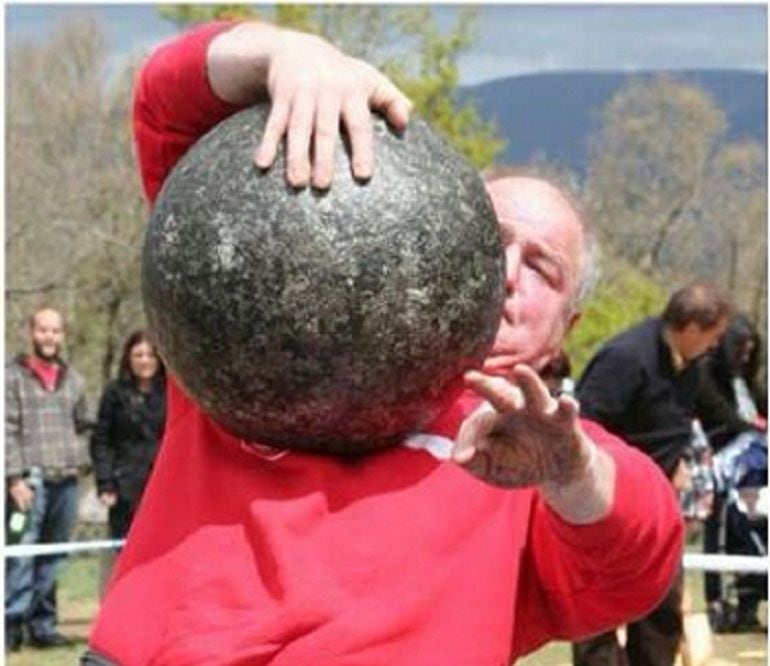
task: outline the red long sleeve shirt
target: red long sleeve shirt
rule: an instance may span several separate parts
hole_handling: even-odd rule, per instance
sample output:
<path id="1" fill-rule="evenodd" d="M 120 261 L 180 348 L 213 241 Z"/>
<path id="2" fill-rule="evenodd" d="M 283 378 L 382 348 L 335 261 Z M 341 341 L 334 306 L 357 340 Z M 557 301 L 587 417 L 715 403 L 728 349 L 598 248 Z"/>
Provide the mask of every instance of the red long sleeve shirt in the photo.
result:
<path id="1" fill-rule="evenodd" d="M 353 460 L 288 452 L 272 455 L 250 448 L 212 422 L 171 380 L 169 384 L 169 416 L 160 456 L 91 636 L 91 648 L 124 666 L 218 664 L 293 666 L 308 664 L 430 666 L 501 666 L 553 639 L 575 638 L 606 629 L 649 611 L 665 593 L 681 556 L 682 527 L 672 488 L 653 463 L 594 424 L 584 422 L 586 433 L 612 455 L 617 465 L 617 490 L 610 516 L 590 526 L 573 526 L 558 518 L 534 489 L 504 490 L 484 484 L 453 464 L 412 443 Z M 206 79 L 205 54 L 209 42 L 226 24 L 202 26 L 158 49 L 144 67 L 137 85 L 134 120 L 140 164 L 148 197 L 152 202 L 169 170 L 196 138 L 236 109 L 215 98 Z M 478 399 L 466 393 L 425 432 L 434 444 L 446 446 Z"/>

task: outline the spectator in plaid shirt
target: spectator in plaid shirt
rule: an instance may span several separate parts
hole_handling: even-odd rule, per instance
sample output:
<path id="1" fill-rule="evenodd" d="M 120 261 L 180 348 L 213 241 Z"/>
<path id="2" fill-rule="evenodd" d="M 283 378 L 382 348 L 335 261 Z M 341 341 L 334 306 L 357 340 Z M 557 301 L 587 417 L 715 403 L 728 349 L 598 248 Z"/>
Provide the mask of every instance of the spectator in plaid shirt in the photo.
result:
<path id="1" fill-rule="evenodd" d="M 80 436 L 90 425 L 86 415 L 85 383 L 82 377 L 60 358 L 65 335 L 62 313 L 50 307 L 40 307 L 29 319 L 29 331 L 32 353 L 19 355 L 6 364 L 5 464 L 8 508 L 17 508 L 28 514 L 27 526 L 21 540 L 22 544 L 68 542 L 77 517 L 78 495 L 78 475 L 88 462 L 86 443 Z M 30 643 L 38 647 L 52 647 L 68 644 L 68 639 L 58 632 L 54 589 L 56 569 L 63 555 L 44 556 L 6 559 L 6 648 L 17 649 L 22 645 L 24 624 L 28 627 Z"/>

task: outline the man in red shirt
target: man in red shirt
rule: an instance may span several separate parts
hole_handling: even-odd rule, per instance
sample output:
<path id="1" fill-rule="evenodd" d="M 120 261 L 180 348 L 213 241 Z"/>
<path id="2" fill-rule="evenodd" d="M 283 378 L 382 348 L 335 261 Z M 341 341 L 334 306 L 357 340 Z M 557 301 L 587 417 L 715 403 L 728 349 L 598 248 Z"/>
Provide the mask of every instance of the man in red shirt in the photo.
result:
<path id="1" fill-rule="evenodd" d="M 90 663 L 149 664 L 442 664 L 506 664 L 552 639 L 585 636 L 644 613 L 661 598 L 680 560 L 682 528 L 672 490 L 653 464 L 596 425 L 577 419 L 577 405 L 568 398 L 552 399 L 535 372 L 554 354 L 577 317 L 577 302 L 590 267 L 589 235 L 574 203 L 543 180 L 507 174 L 491 175 L 487 185 L 501 224 L 507 262 L 507 299 L 494 350 L 482 372 L 467 375 L 468 390 L 429 427 L 398 446 L 353 460 L 260 448 L 230 435 L 210 419 L 169 379 L 169 415 L 164 442 L 149 486 L 91 636 Z M 139 159 L 148 198 L 153 201 L 170 169 L 199 136 L 241 107 L 269 94 L 273 106 L 268 127 L 254 157 L 259 166 L 270 167 L 279 143 L 286 135 L 288 180 L 295 185 L 330 186 L 333 147 L 341 120 L 351 138 L 353 172 L 360 177 L 371 175 L 373 167 L 370 108 L 380 110 L 396 128 L 406 126 L 410 106 L 402 94 L 369 65 L 345 56 L 318 38 L 254 23 L 202 25 L 156 50 L 141 73 L 135 96 L 135 127 Z"/>

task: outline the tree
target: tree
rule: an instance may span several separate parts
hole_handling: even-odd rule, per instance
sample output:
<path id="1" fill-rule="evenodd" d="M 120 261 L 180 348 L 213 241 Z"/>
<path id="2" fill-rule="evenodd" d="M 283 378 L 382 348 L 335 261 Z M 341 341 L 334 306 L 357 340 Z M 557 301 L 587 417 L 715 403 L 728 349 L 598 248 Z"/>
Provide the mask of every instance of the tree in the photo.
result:
<path id="1" fill-rule="evenodd" d="M 603 110 L 601 130 L 593 137 L 587 185 L 589 208 L 602 234 L 603 245 L 641 270 L 667 289 L 697 279 L 711 279 L 729 290 L 738 308 L 748 311 L 763 328 L 767 321 L 767 220 L 766 151 L 754 141 L 728 141 L 726 115 L 703 89 L 665 76 L 654 79 L 636 79 L 620 89 Z"/>
<path id="2" fill-rule="evenodd" d="M 446 35 L 437 29 L 430 7 L 394 7 L 371 5 L 282 5 L 275 5 L 272 21 L 280 25 L 322 35 L 351 55 L 362 58 L 384 70 L 414 102 L 416 112 L 433 125 L 478 168 L 488 166 L 504 146 L 504 141 L 497 137 L 495 125 L 481 119 L 473 103 L 458 105 L 457 92 L 459 77 L 457 58 L 473 41 L 474 11 L 466 8 L 461 11 L 455 25 Z M 180 26 L 221 18 L 271 18 L 248 5 L 166 5 L 161 8 L 162 15 Z"/>
<path id="3" fill-rule="evenodd" d="M 233 20 L 259 18 L 260 14 L 256 9 L 249 5 L 237 4 L 177 4 L 159 5 L 158 12 L 160 16 L 176 24 L 179 29 L 189 25 L 215 20 Z"/>
<path id="4" fill-rule="evenodd" d="M 424 6 L 418 9 L 406 10 L 397 15 L 397 21 L 404 34 L 417 42 L 415 50 L 419 55 L 419 62 L 416 66 L 405 60 L 392 61 L 385 66 L 385 70 L 413 101 L 418 112 L 432 123 L 478 168 L 486 167 L 494 161 L 494 157 L 504 148 L 505 142 L 496 137 L 495 123 L 481 119 L 473 103 L 469 102 L 458 107 L 456 95 L 459 79 L 457 60 L 461 52 L 473 43 L 472 32 L 476 14 L 475 8 L 463 8 L 452 31 L 445 36 L 441 35 L 432 20 L 430 8 Z"/>
<path id="5" fill-rule="evenodd" d="M 139 254 L 146 213 L 133 161 L 129 121 L 130 71 L 113 88 L 106 85 L 104 74 L 106 62 L 102 26 L 85 16 L 60 25 L 47 45 L 17 44 L 10 47 L 7 63 L 6 130 L 6 211 L 6 344 L 10 351 L 25 344 L 20 335 L 26 316 L 43 301 L 63 310 L 69 322 L 68 354 L 89 379 L 89 390 L 96 392 L 111 373 L 118 340 L 142 318 L 139 294 Z"/>
<path id="6" fill-rule="evenodd" d="M 661 251 L 672 233 L 690 213 L 701 195 L 708 163 L 726 126 L 725 115 L 704 91 L 664 76 L 654 80 L 633 80 L 616 93 L 603 112 L 603 126 L 591 144 L 588 183 L 589 201 L 598 225 L 612 238 L 614 244 L 624 249 L 624 256 L 647 271 L 661 269 Z"/>

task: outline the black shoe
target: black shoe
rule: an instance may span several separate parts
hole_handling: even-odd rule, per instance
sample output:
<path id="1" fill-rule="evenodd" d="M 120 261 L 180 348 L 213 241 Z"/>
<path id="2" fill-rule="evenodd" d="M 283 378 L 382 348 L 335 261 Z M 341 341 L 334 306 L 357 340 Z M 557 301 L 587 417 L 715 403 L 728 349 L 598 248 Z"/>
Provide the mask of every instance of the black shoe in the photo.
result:
<path id="1" fill-rule="evenodd" d="M 731 604 L 724 600 L 719 600 L 708 605 L 707 614 L 708 620 L 712 631 L 716 634 L 729 633 L 734 630 L 736 610 Z"/>
<path id="2" fill-rule="evenodd" d="M 755 612 L 753 614 L 747 613 L 742 613 L 739 609 L 733 629 L 737 633 L 760 633 L 764 631 L 764 629 Z"/>
<path id="3" fill-rule="evenodd" d="M 40 636 L 30 636 L 30 645 L 36 648 L 43 649 L 65 647 L 72 645 L 71 639 L 64 635 L 58 632 L 52 632 L 54 633 Z"/>
<path id="4" fill-rule="evenodd" d="M 23 643 L 23 631 L 21 625 L 6 625 L 6 634 L 5 639 L 6 651 L 17 652 L 21 650 Z"/>

